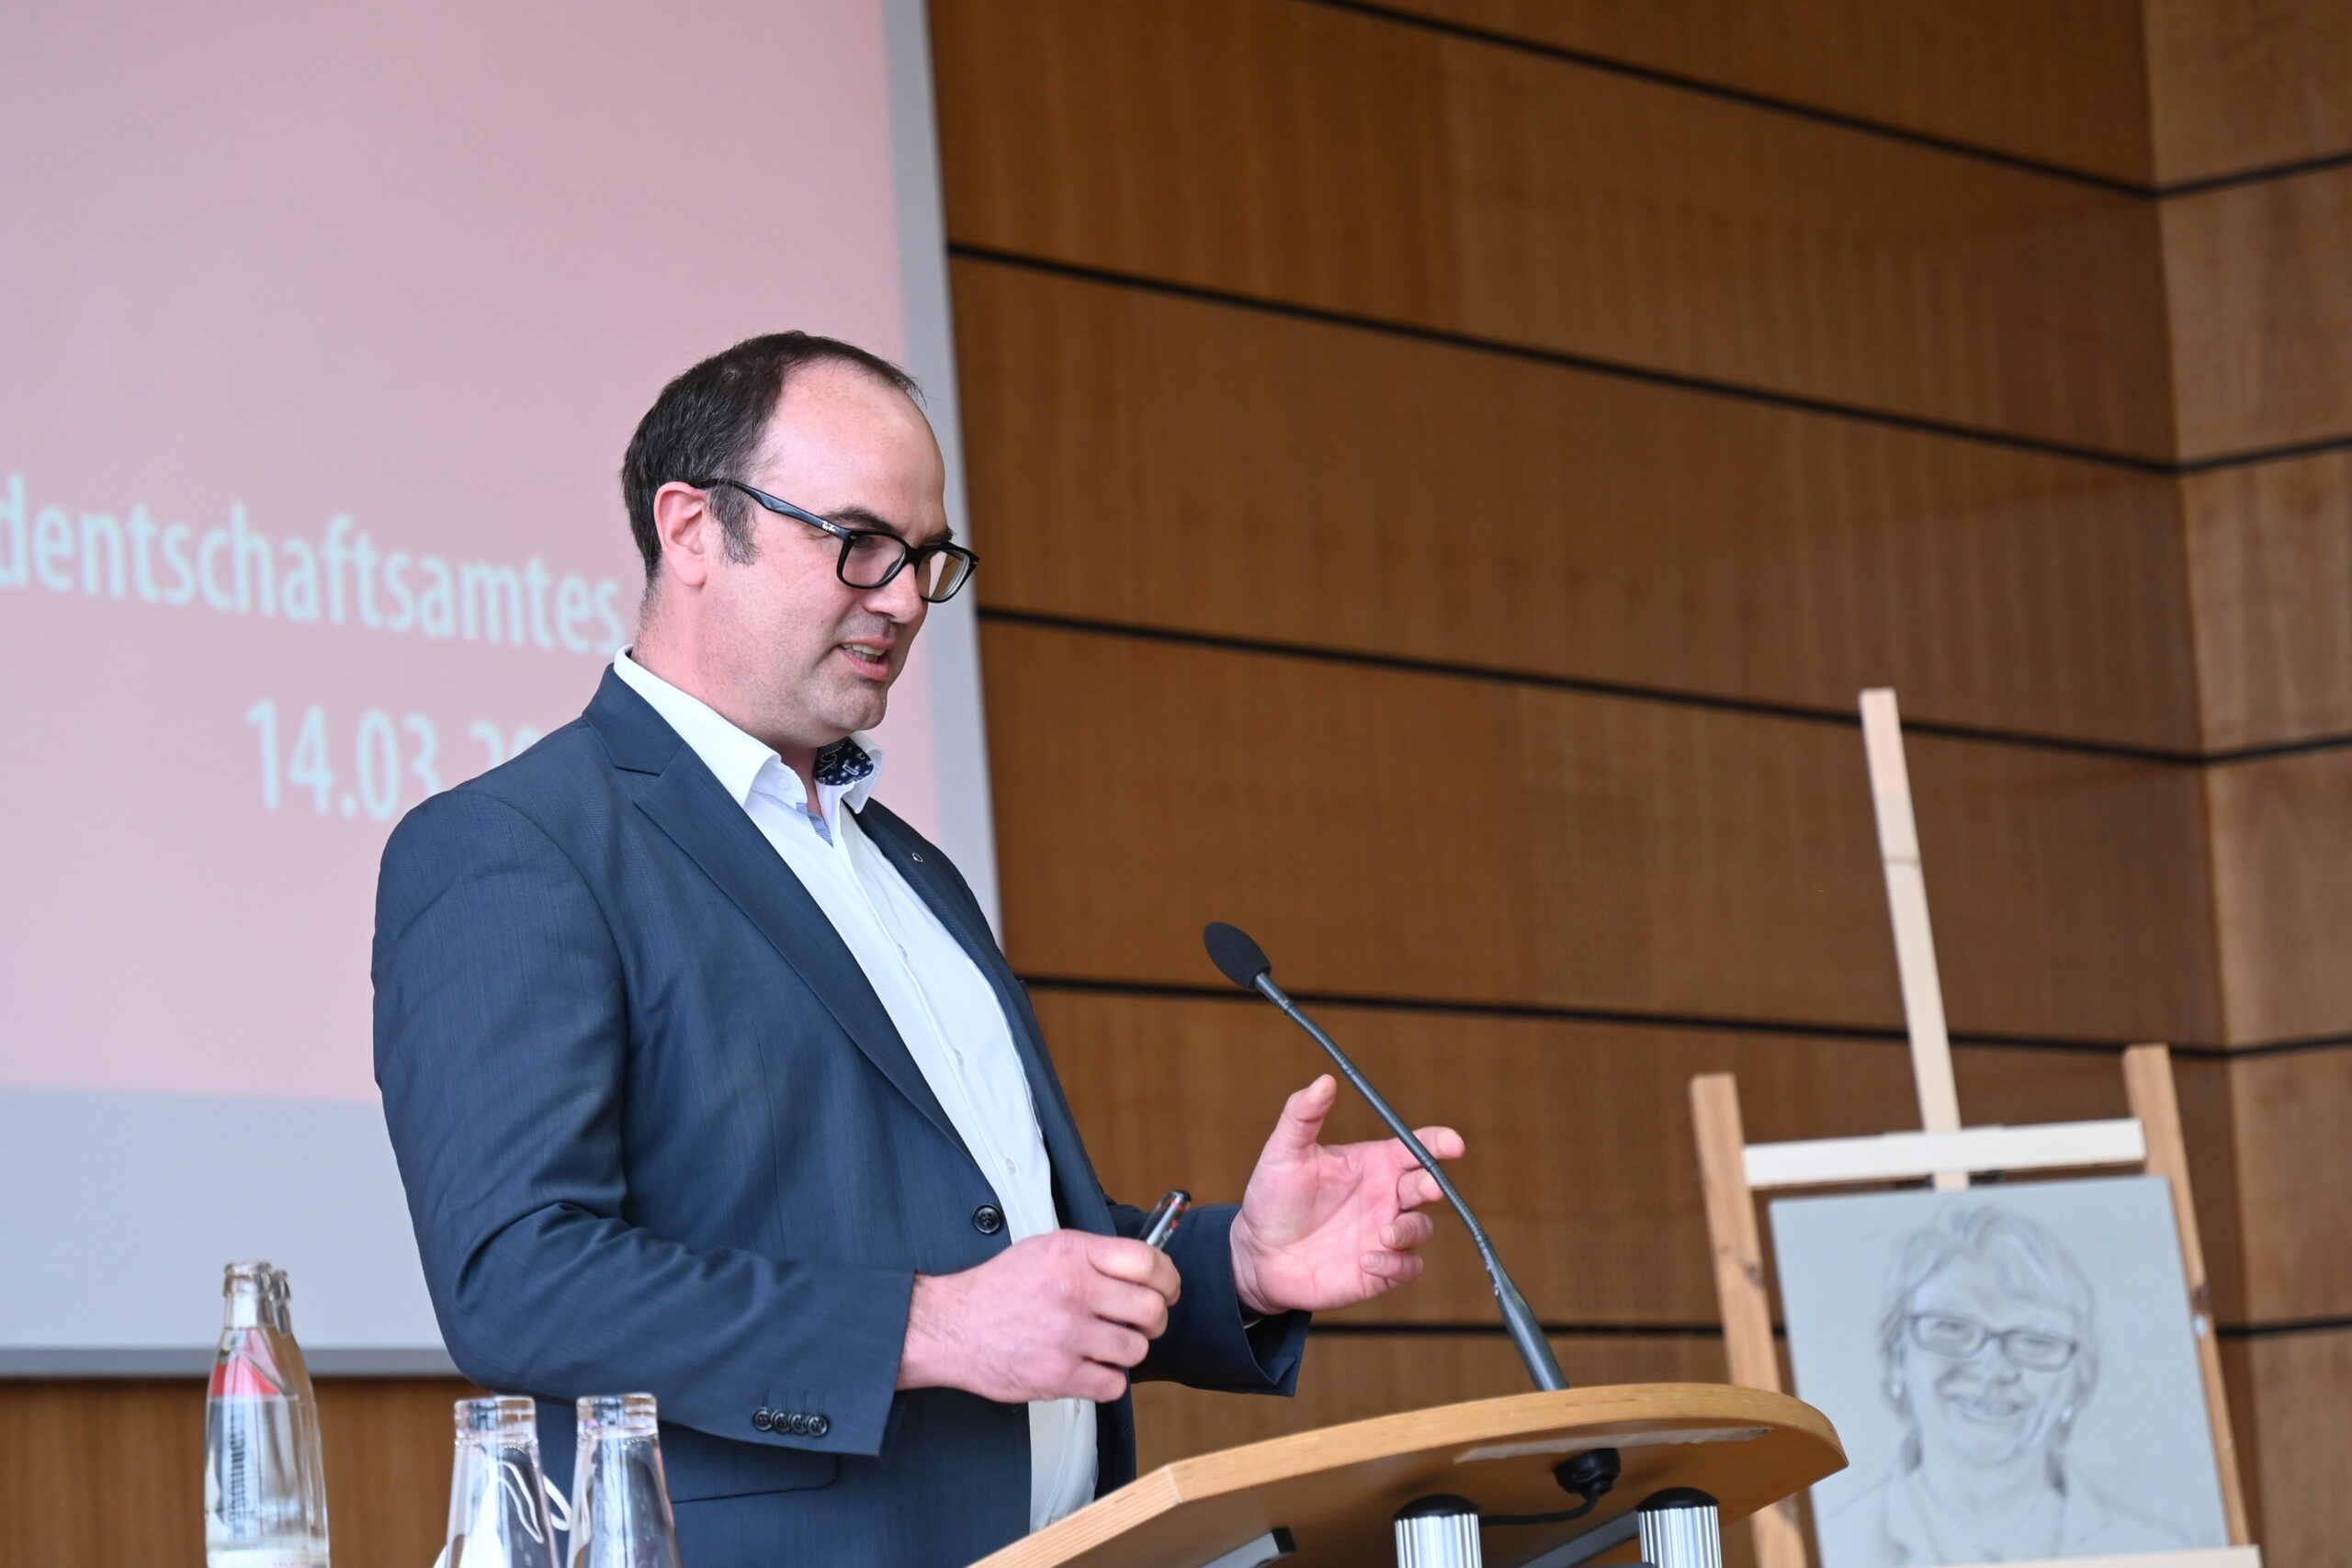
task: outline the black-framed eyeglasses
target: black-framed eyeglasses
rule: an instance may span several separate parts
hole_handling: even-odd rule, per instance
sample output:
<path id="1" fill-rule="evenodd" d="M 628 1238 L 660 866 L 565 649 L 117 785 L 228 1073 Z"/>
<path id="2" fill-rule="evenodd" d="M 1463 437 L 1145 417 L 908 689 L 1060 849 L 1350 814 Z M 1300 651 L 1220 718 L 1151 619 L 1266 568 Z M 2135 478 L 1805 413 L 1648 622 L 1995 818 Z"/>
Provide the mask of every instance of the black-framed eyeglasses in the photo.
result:
<path id="1" fill-rule="evenodd" d="M 865 591 L 884 587 L 912 562 L 920 596 L 928 603 L 939 604 L 952 597 L 969 579 L 979 559 L 974 552 L 948 542 L 912 546 L 889 530 L 851 527 L 817 514 L 736 479 L 722 478 L 693 482 L 703 491 L 723 486 L 743 492 L 765 509 L 814 526 L 842 541 L 836 573 L 844 584 Z"/>
<path id="2" fill-rule="evenodd" d="M 1910 1338 L 1922 1350 L 1959 1360 L 1975 1356 L 1988 1341 L 1998 1341 L 2002 1355 L 2014 1365 L 2026 1370 L 2054 1371 L 2065 1368 L 2076 1355 L 2079 1345 L 2071 1338 L 2025 1327 L 1996 1332 L 1968 1317 L 1948 1313 L 1916 1313 L 1909 1319 Z"/>

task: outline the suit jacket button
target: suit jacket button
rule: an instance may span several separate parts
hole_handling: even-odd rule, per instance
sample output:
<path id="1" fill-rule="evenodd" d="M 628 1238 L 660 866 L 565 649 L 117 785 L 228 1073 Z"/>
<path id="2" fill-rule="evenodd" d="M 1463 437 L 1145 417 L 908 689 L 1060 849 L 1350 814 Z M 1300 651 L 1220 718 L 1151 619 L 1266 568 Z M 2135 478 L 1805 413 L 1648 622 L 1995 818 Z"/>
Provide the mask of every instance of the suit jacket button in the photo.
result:
<path id="1" fill-rule="evenodd" d="M 818 1438 L 823 1438 L 830 1431 L 830 1420 L 821 1414 L 813 1414 L 808 1417 L 808 1436 Z"/>
<path id="2" fill-rule="evenodd" d="M 808 1417 L 803 1413 L 795 1412 L 790 1415 L 790 1431 L 793 1435 L 808 1436 Z"/>
<path id="3" fill-rule="evenodd" d="M 997 1235 L 1004 1227 L 1004 1217 L 1001 1210 L 992 1204 L 983 1204 L 977 1208 L 972 1214 L 972 1224 L 981 1235 Z"/>
<path id="4" fill-rule="evenodd" d="M 763 1432 L 771 1431 L 775 1424 L 775 1414 L 765 1406 L 755 1411 L 752 1417 L 752 1423 L 756 1430 Z"/>

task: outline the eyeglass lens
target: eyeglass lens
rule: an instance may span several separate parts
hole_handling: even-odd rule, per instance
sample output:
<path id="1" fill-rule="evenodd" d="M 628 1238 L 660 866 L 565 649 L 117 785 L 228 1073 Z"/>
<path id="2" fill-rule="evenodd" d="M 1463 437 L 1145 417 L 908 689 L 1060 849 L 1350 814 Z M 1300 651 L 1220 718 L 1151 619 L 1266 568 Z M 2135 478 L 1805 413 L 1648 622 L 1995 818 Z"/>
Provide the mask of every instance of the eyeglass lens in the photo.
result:
<path id="1" fill-rule="evenodd" d="M 1969 1318 L 1945 1314 L 1918 1314 L 1911 1319 L 1912 1338 L 1923 1350 L 1960 1359 L 1973 1356 L 1990 1339 L 1999 1340 L 2004 1356 L 2016 1365 L 2029 1370 L 2055 1371 L 2066 1366 L 2077 1349 L 2071 1339 L 2030 1329 L 2012 1329 L 1997 1334 Z"/>
<path id="2" fill-rule="evenodd" d="M 865 589 L 876 588 L 890 580 L 911 553 L 904 542 L 886 534 L 865 533 L 844 541 L 839 574 L 851 586 Z M 935 602 L 948 597 L 960 586 L 969 566 L 963 558 L 939 551 L 923 553 L 911 568 L 917 574 L 917 591 L 923 599 Z"/>

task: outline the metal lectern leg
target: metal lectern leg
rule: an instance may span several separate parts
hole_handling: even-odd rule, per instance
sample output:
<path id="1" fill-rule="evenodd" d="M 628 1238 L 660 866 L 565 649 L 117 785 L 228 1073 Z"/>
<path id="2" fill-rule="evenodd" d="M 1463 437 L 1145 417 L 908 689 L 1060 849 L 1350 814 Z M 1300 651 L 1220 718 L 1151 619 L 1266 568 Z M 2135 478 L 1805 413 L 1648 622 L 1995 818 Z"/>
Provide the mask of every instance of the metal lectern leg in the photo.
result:
<path id="1" fill-rule="evenodd" d="M 1643 1502 L 1638 1511 L 1638 1532 L 1643 1561 L 1656 1568 L 1723 1568 L 1716 1498 L 1696 1488 L 1678 1487 L 1654 1494 Z"/>
<path id="2" fill-rule="evenodd" d="M 1396 1557 L 1398 1568 L 1482 1568 L 1479 1511 L 1470 1500 L 1451 1494 L 1422 1497 L 1395 1516 Z"/>

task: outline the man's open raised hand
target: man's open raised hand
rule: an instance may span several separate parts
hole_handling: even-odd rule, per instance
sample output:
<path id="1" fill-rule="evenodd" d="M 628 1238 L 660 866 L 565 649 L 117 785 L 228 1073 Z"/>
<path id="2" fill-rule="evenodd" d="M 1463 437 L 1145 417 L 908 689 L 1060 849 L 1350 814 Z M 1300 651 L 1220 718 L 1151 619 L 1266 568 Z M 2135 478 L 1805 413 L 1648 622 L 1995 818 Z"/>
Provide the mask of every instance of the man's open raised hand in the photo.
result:
<path id="1" fill-rule="evenodd" d="M 1439 1186 L 1398 1139 L 1327 1146 L 1320 1142 L 1321 1129 L 1337 1099 L 1337 1080 L 1325 1074 L 1290 1098 L 1261 1156 L 1230 1232 L 1235 1283 L 1244 1306 L 1259 1313 L 1334 1309 L 1371 1299 L 1417 1278 L 1424 1266 L 1418 1249 L 1434 1232 L 1431 1217 L 1417 1212 L 1442 1197 Z M 1437 1160 L 1458 1158 L 1465 1152 L 1464 1139 L 1450 1126 L 1418 1128 L 1416 1135 Z"/>
<path id="2" fill-rule="evenodd" d="M 1136 1240 L 1062 1229 L 1020 1241 L 989 1262 L 954 1275 L 916 1277 L 898 1385 L 901 1389 L 939 1386 L 961 1389 L 1003 1404 L 1070 1397 L 1106 1402 L 1121 1398 L 1127 1387 L 1127 1370 L 1141 1362 L 1181 1292 L 1177 1269 L 1166 1255 Z"/>

